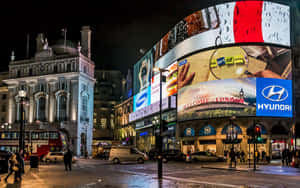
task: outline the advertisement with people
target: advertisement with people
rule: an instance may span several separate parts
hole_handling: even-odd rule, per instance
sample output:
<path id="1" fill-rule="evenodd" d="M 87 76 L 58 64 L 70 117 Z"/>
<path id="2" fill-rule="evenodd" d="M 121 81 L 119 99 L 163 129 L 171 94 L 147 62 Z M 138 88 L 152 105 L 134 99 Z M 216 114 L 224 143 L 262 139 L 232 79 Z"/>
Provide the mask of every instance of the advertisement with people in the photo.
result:
<path id="1" fill-rule="evenodd" d="M 139 61 L 139 62 L 134 65 L 134 95 L 135 95 L 140 92 L 147 88 L 151 83 L 152 74 L 153 62 L 153 50 L 149 50 Z"/>

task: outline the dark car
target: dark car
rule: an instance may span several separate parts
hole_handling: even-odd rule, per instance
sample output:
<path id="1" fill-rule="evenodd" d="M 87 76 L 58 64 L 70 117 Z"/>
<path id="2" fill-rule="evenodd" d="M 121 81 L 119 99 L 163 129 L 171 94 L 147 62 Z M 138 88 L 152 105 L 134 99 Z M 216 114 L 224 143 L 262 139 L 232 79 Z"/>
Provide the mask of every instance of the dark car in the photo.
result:
<path id="1" fill-rule="evenodd" d="M 0 173 L 6 173 L 8 172 L 9 164 L 9 159 L 12 154 L 12 153 L 9 152 L 4 150 L 0 150 Z"/>
<path id="2" fill-rule="evenodd" d="M 169 161 L 185 161 L 186 157 L 187 156 L 180 151 L 180 150 L 173 149 L 171 150 L 167 150 L 163 151 L 163 162 L 165 162 L 165 163 Z"/>

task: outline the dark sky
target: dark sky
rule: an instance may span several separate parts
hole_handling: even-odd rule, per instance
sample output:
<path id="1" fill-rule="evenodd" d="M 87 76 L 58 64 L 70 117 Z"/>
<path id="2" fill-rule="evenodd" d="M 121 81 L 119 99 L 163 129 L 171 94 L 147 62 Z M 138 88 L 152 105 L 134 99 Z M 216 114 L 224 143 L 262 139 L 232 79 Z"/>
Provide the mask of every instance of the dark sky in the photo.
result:
<path id="1" fill-rule="evenodd" d="M 76 41 L 80 41 L 80 28 L 84 25 L 90 25 L 92 29 L 92 58 L 96 64 L 96 68 L 121 70 L 125 74 L 128 68 L 134 64 L 142 56 L 139 52 L 139 48 L 149 49 L 180 20 L 192 12 L 216 3 L 224 2 L 224 0 L 154 0 L 150 1 L 142 0 L 135 0 L 79 1 L 61 1 L 53 0 L 51 1 L 28 1 L 21 3 L 17 1 L 10 1 L 10 4 L 1 4 L 0 13 L 0 17 L 2 22 L 0 31 L 1 49 L 1 70 L 8 70 L 8 65 L 10 58 L 11 51 L 14 50 L 17 60 L 24 59 L 26 52 L 26 34 L 30 33 L 30 56 L 34 56 L 35 44 L 35 39 L 38 33 L 44 33 L 51 46 L 51 41 L 61 38 L 61 29 L 67 27 L 67 39 Z"/>

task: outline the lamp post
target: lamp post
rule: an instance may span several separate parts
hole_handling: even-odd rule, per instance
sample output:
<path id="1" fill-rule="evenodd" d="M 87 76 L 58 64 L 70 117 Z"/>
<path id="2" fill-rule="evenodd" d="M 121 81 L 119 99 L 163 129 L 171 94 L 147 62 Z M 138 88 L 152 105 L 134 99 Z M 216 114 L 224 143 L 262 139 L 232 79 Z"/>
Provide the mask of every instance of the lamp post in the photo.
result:
<path id="1" fill-rule="evenodd" d="M 156 67 L 152 70 L 155 72 L 159 72 L 160 76 L 160 112 L 159 119 L 160 129 L 159 133 L 157 137 L 158 139 L 157 143 L 158 153 L 158 179 L 162 179 L 162 146 L 162 133 L 163 129 L 162 118 L 162 76 L 163 72 L 167 72 L 168 70 Z"/>
<path id="2" fill-rule="evenodd" d="M 19 151 L 23 150 L 24 153 L 25 142 L 24 144 L 24 127 L 25 115 L 24 106 L 23 106 L 25 102 L 26 98 L 26 94 L 27 94 L 25 90 L 19 90 L 18 95 L 20 99 L 20 125 L 19 142 Z"/>

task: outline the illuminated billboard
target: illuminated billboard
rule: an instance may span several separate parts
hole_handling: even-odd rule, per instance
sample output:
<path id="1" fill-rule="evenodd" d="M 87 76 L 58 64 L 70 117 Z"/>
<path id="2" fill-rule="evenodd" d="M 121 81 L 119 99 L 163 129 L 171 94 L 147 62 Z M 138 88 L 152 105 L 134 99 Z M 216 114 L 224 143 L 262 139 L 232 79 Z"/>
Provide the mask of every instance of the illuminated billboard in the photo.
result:
<path id="1" fill-rule="evenodd" d="M 142 91 L 135 95 L 134 94 L 133 101 L 133 110 L 135 113 L 135 111 L 143 108 L 151 104 L 151 100 L 150 93 L 151 95 L 151 90 L 150 86 L 148 87 Z"/>
<path id="2" fill-rule="evenodd" d="M 148 105 L 159 101 L 159 77 L 152 72 L 153 66 L 168 69 L 168 73 L 164 73 L 167 81 L 163 83 L 163 98 L 178 93 L 178 117 L 179 121 L 202 118 L 226 117 L 231 115 L 240 116 L 268 116 L 291 117 L 290 111 L 279 114 L 284 107 L 287 111 L 289 106 L 282 107 L 283 104 L 274 104 L 279 111 L 273 113 L 269 112 L 273 104 L 267 103 L 261 97 L 261 92 L 257 93 L 261 85 L 265 86 L 262 82 L 273 78 L 279 85 L 274 90 L 280 92 L 281 83 L 287 88 L 291 87 L 292 71 L 290 35 L 290 6 L 266 1 L 253 1 L 249 0 L 224 3 L 209 7 L 195 12 L 181 20 L 148 51 L 134 67 L 134 87 L 133 94 L 141 96 L 141 92 L 150 86 Z M 191 105 L 191 100 L 202 101 L 204 96 L 206 103 Z M 240 93 L 244 93 L 244 100 L 238 100 Z M 273 90 L 266 86 L 265 92 Z M 262 105 L 256 106 L 260 100 Z M 216 108 L 211 109 L 211 103 Z M 226 105 L 222 102 L 224 97 Z M 216 105 L 221 100 L 220 106 Z"/>
<path id="3" fill-rule="evenodd" d="M 149 86 L 150 86 L 152 76 L 153 60 L 153 51 L 151 50 L 147 52 L 145 56 L 142 57 L 139 61 L 139 62 L 134 65 L 134 95 L 135 95 L 140 92 L 147 88 Z"/>
<path id="4" fill-rule="evenodd" d="M 290 49 L 269 46 L 253 46 L 237 46 L 210 50 L 191 55 L 178 61 L 178 120 L 181 121 L 195 119 L 238 116 L 263 116 L 286 117 L 292 117 L 292 84 L 291 80 L 292 76 L 291 51 Z"/>
<path id="5" fill-rule="evenodd" d="M 290 47 L 290 11 L 289 6 L 284 5 L 271 2 L 257 1 L 239 1 L 221 4 L 197 11 L 180 21 L 156 44 L 155 59 L 155 66 L 163 68 L 167 67 L 169 64 L 182 57 L 191 53 L 208 48 L 231 44 L 244 43 L 264 43 L 273 44 Z"/>
<path id="6" fill-rule="evenodd" d="M 192 85 L 196 83 L 222 79 L 246 78 L 249 77 L 265 77 L 283 79 L 291 79 L 292 77 L 291 49 L 267 46 L 236 46 L 232 47 L 222 48 L 201 52 L 179 60 L 178 67 L 179 67 L 178 74 L 178 87 L 179 89 L 187 85 Z"/>
<path id="7" fill-rule="evenodd" d="M 195 84 L 189 87 L 185 87 L 179 90 L 178 95 L 178 121 L 183 121 L 197 119 L 202 119 L 222 117 L 230 117 L 234 116 L 239 117 L 258 116 L 281 117 L 293 117 L 292 92 L 292 81 L 288 80 L 268 78 L 241 78 L 239 79 L 228 79 L 211 81 Z"/>

